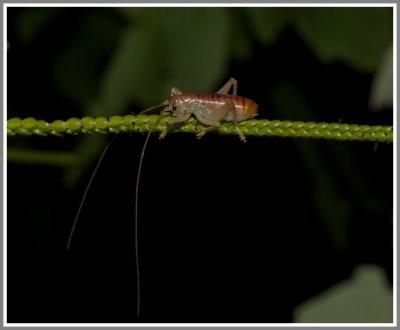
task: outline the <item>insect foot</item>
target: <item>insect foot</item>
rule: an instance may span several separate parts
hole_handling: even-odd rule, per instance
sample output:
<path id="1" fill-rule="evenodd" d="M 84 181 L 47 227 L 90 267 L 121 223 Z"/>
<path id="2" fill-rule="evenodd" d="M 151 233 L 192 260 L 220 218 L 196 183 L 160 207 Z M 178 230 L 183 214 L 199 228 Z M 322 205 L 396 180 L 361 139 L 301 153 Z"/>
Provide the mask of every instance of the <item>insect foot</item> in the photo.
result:
<path id="1" fill-rule="evenodd" d="M 247 141 L 246 137 L 245 137 L 238 127 L 236 127 L 236 132 L 237 132 L 239 136 L 241 141 L 244 143 L 248 142 Z"/>
<path id="2" fill-rule="evenodd" d="M 213 127 L 209 128 L 203 127 L 200 132 L 196 135 L 197 139 L 201 139 L 207 132 L 213 129 L 216 129 Z"/>
<path id="3" fill-rule="evenodd" d="M 167 122 L 165 130 L 161 133 L 160 132 L 159 139 L 161 140 L 165 138 L 171 126 L 172 125 L 168 122 Z"/>
<path id="4" fill-rule="evenodd" d="M 201 139 L 205 134 L 205 130 L 202 130 L 201 132 L 196 135 L 197 139 Z"/>

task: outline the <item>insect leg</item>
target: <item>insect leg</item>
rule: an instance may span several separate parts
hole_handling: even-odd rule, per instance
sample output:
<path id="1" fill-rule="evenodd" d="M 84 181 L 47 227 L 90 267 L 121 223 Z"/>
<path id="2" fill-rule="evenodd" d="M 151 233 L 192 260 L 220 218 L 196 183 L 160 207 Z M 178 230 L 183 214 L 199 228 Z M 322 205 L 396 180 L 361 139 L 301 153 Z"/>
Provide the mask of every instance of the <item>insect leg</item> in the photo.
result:
<path id="1" fill-rule="evenodd" d="M 180 105 L 172 112 L 173 118 L 168 121 L 166 127 L 165 131 L 160 134 L 159 138 L 161 139 L 165 138 L 166 135 L 173 125 L 180 123 L 186 122 L 190 117 L 192 113 L 192 108 L 185 105 Z"/>
<path id="2" fill-rule="evenodd" d="M 204 128 L 196 137 L 200 138 L 208 131 L 212 129 L 220 126 L 220 121 L 225 118 L 228 113 L 232 113 L 234 125 L 237 132 L 240 138 L 244 142 L 246 142 L 246 138 L 237 126 L 237 111 L 235 105 L 232 101 L 227 101 L 227 102 L 215 110 L 211 110 L 204 106 L 205 105 L 198 104 L 194 107 L 193 112 L 197 119 L 202 123 L 208 126 L 212 126 L 212 128 Z"/>
<path id="3" fill-rule="evenodd" d="M 236 79 L 232 78 L 230 78 L 221 88 L 221 89 L 217 91 L 217 94 L 229 94 L 229 92 L 233 85 L 233 91 L 232 95 L 237 96 L 237 92 L 238 84 Z"/>
<path id="4" fill-rule="evenodd" d="M 170 94 L 171 96 L 183 94 L 183 92 L 178 89 L 179 88 L 173 87 L 172 88 Z"/>

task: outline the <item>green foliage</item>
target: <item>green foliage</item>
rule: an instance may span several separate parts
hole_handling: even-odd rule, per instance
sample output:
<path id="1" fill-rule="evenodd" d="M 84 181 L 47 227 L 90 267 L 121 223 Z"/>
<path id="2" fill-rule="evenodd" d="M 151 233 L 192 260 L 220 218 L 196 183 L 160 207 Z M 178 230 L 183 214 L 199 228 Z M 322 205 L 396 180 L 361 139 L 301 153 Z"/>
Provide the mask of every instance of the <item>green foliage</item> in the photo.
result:
<path id="1" fill-rule="evenodd" d="M 43 29 L 50 25 L 63 8 L 31 8 L 28 10 L 23 10 L 17 18 L 17 37 L 19 42 L 23 44 L 28 44 L 34 41 L 34 40 Z"/>
<path id="2" fill-rule="evenodd" d="M 89 103 L 98 97 L 99 80 L 102 76 L 101 72 L 101 68 L 109 59 L 109 57 L 118 43 L 118 37 L 123 32 L 122 25 L 117 19 L 111 17 L 100 11 L 92 11 L 83 17 L 76 27 L 79 33 L 74 34 L 71 39 L 66 41 L 64 47 L 54 58 L 52 65 L 53 78 L 55 86 L 66 96 L 86 111 L 90 111 Z"/>
<path id="3" fill-rule="evenodd" d="M 324 160 L 320 150 L 316 146 L 303 143 L 297 139 L 295 142 L 305 165 L 310 175 L 311 184 L 315 189 L 314 202 L 318 209 L 320 218 L 330 235 L 338 250 L 344 251 L 348 244 L 348 226 L 349 214 L 346 214 L 346 200 L 336 188 L 335 182 L 329 174 L 328 165 Z M 296 116 L 306 118 L 310 117 L 312 112 L 303 96 L 292 86 L 286 83 L 277 84 L 276 88 L 270 91 L 271 98 L 275 107 L 285 115 L 289 115 L 294 107 L 296 108 Z M 286 94 L 291 94 L 292 98 L 284 98 Z M 335 208 L 331 208 L 330 205 L 335 205 Z M 328 208 L 331 212 L 325 212 Z"/>
<path id="4" fill-rule="evenodd" d="M 55 166 L 68 167 L 75 164 L 77 162 L 77 158 L 75 154 L 70 152 L 44 151 L 40 151 L 27 149 L 13 148 L 8 148 L 7 153 L 7 160 L 16 163 L 26 164 L 26 163 L 44 166 Z"/>
<path id="5" fill-rule="evenodd" d="M 380 63 L 383 51 L 390 45 L 392 38 L 392 8 L 314 8 L 312 9 L 301 9 L 296 16 L 295 25 L 297 30 L 321 60 L 327 63 L 340 60 L 344 62 L 358 70 L 369 72 L 374 72 Z"/>
<path id="6" fill-rule="evenodd" d="M 99 98 L 105 109 L 109 108 L 118 113 L 134 101 L 144 105 L 157 103 L 166 98 L 172 86 L 180 86 L 189 90 L 196 90 L 201 91 L 208 90 L 217 84 L 226 73 L 228 52 L 227 35 L 228 37 L 227 14 L 224 10 L 218 9 L 200 8 L 195 11 L 187 8 L 176 9 L 170 8 L 157 8 L 152 10 L 134 9 L 127 9 L 130 20 L 123 36 L 105 72 L 101 86 Z"/>
<path id="7" fill-rule="evenodd" d="M 371 109 L 376 111 L 385 108 L 392 108 L 393 104 L 393 45 L 387 49 L 384 55 L 381 63 L 379 67 L 378 71 L 373 80 L 371 88 L 370 103 Z"/>
<path id="8" fill-rule="evenodd" d="M 297 9 L 287 8 L 266 8 L 262 10 L 259 8 L 245 8 L 245 13 L 248 20 L 255 35 L 259 40 L 261 42 L 266 45 L 269 45 L 276 41 L 284 27 L 289 25 L 291 21 L 295 18 Z"/>
<path id="9" fill-rule="evenodd" d="M 387 284 L 387 279 L 383 270 L 379 267 L 371 265 L 360 265 L 354 271 L 351 279 L 338 284 L 308 301 L 297 307 L 294 314 L 295 322 L 308 323 L 336 323 L 339 321 L 345 323 L 391 323 L 393 320 L 393 296 L 391 287 Z"/>
<path id="10" fill-rule="evenodd" d="M 295 29 L 323 63 L 330 63 L 336 61 L 342 61 L 358 70 L 368 72 L 374 72 L 380 63 L 383 51 L 389 46 L 392 40 L 392 8 L 267 8 L 263 10 L 256 8 L 247 8 L 246 12 L 255 34 L 262 43 L 269 45 L 275 41 L 284 27 L 289 26 Z"/>

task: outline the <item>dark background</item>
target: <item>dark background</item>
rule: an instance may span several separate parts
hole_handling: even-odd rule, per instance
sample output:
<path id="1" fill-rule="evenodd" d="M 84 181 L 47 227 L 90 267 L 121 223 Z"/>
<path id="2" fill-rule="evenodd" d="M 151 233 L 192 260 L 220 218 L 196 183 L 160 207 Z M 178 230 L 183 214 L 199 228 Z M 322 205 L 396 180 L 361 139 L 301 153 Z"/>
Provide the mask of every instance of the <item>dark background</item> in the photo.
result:
<path id="1" fill-rule="evenodd" d="M 249 138 L 245 145 L 235 136 L 207 135 L 199 141 L 193 135 L 171 134 L 161 142 L 154 136 L 146 153 L 140 192 L 139 227 L 142 300 L 141 322 L 294 322 L 293 311 L 296 306 L 351 276 L 354 267 L 366 263 L 383 266 L 389 286 L 392 282 L 392 201 L 392 144 L 279 138 Z M 239 94 L 255 100 L 260 106 L 259 118 L 286 120 L 342 122 L 375 125 L 393 125 L 391 104 L 374 104 L 371 94 L 392 38 L 392 8 L 386 8 L 230 8 L 220 9 L 8 8 L 8 117 L 32 117 L 48 120 L 135 113 L 168 97 L 170 88 L 174 85 L 184 91 L 215 91 L 232 76 L 239 81 Z M 136 322 L 136 279 L 134 251 L 134 189 L 143 134 L 118 136 L 107 154 L 87 198 L 70 251 L 65 248 L 68 233 L 87 182 L 107 138 L 98 136 L 32 137 L 8 137 L 8 322 Z M 45 155 L 64 155 L 66 160 L 52 163 Z"/>

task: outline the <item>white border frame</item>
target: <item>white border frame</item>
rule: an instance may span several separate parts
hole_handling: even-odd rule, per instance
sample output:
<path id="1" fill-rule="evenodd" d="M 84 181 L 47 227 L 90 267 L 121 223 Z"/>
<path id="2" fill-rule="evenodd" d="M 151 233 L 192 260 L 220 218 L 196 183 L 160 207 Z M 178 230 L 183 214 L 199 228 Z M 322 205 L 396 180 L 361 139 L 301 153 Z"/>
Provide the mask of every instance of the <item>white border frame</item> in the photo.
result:
<path id="1" fill-rule="evenodd" d="M 357 327 L 390 327 L 397 326 L 397 170 L 397 72 L 397 3 L 319 3 L 205 3 L 83 3 L 4 3 L 3 8 L 3 66 L 4 70 L 3 81 L 3 144 L 4 156 L 3 161 L 4 171 L 3 200 L 4 204 L 3 213 L 3 316 L 3 327 L 14 327 L 127 327 L 207 327 L 305 327 L 336 327 L 340 326 Z M 393 76 L 394 80 L 393 87 L 393 181 L 393 323 L 388 323 L 7 323 L 7 212 L 7 152 L 7 83 L 7 11 L 8 7 L 389 7 L 393 8 Z"/>

